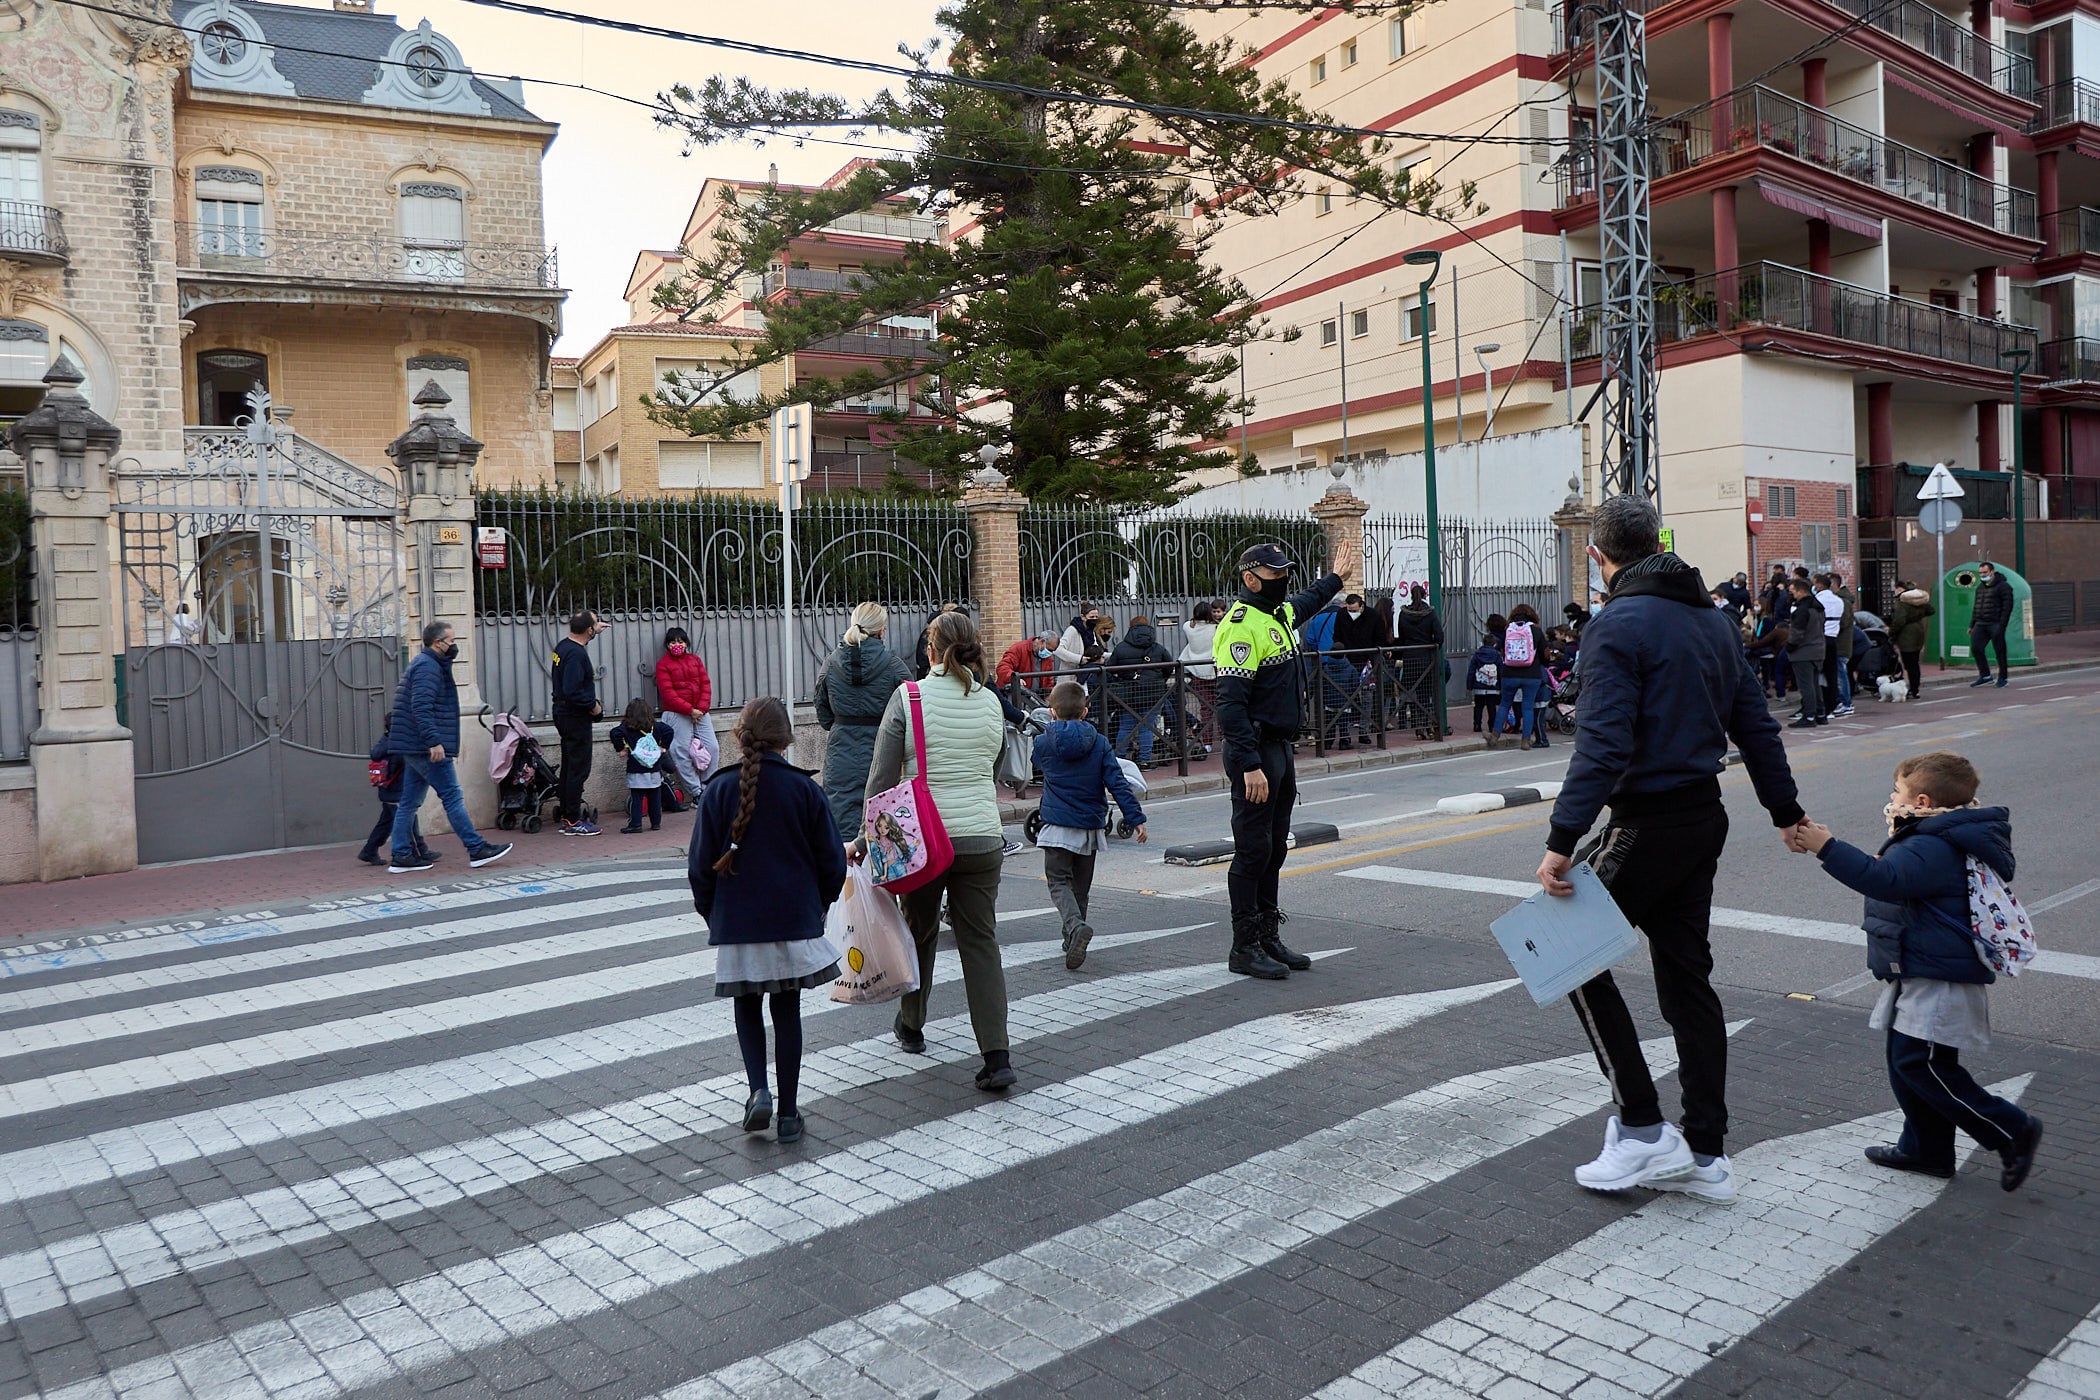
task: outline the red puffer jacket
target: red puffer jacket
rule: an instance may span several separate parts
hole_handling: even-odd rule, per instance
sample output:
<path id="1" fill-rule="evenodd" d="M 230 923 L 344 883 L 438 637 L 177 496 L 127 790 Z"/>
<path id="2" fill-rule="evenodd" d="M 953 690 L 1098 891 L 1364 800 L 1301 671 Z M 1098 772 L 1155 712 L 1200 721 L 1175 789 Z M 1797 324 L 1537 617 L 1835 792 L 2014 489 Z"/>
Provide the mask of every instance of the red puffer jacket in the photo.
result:
<path id="1" fill-rule="evenodd" d="M 665 711 L 688 715 L 697 710 L 704 713 L 711 709 L 711 682 L 704 664 L 698 656 L 689 650 L 685 655 L 674 655 L 667 652 L 660 656 L 655 666 L 655 676 L 660 702 Z"/>

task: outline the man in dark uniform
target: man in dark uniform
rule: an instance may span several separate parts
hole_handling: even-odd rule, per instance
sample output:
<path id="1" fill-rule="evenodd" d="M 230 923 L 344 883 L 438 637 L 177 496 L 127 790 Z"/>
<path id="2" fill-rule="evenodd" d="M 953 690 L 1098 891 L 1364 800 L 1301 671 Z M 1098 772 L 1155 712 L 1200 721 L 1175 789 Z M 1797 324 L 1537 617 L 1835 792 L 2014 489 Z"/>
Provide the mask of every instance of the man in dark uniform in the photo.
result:
<path id="1" fill-rule="evenodd" d="M 1280 939 L 1279 874 L 1285 859 L 1296 787 L 1292 744 L 1301 726 L 1297 618 L 1319 612 L 1341 591 L 1342 579 L 1331 573 L 1297 595 L 1285 592 L 1292 563 L 1282 547 L 1271 544 L 1250 548 L 1239 558 L 1242 590 L 1215 632 L 1216 707 L 1233 798 L 1232 819 L 1235 853 L 1228 875 L 1233 931 L 1230 971 L 1272 980 L 1311 968 L 1311 959 L 1290 950 Z"/>

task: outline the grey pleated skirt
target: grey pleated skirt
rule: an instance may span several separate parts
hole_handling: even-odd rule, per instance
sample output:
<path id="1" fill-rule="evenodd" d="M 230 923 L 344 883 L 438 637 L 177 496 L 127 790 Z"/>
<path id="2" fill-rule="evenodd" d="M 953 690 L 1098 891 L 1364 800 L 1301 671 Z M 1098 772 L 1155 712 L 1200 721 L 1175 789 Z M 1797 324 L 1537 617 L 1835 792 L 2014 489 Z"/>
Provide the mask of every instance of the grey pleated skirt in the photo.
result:
<path id="1" fill-rule="evenodd" d="M 828 986 L 839 978 L 839 953 L 824 935 L 810 939 L 775 942 L 726 944 L 718 947 L 715 974 L 716 997 L 774 993 Z"/>

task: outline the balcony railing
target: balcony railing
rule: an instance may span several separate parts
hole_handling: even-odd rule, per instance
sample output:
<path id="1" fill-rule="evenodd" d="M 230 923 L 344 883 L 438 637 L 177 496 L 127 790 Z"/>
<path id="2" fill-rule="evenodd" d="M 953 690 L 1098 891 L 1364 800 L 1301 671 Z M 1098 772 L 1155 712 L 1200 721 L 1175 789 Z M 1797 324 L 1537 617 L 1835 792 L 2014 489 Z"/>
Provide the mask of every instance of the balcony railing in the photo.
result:
<path id="1" fill-rule="evenodd" d="M 932 346 L 930 337 L 922 333 L 904 334 L 880 334 L 846 333 L 817 339 L 801 348 L 809 352 L 901 359 L 927 359 L 944 358 Z"/>
<path id="2" fill-rule="evenodd" d="M 1965 20 L 1946 15 L 1919 0 L 1821 0 L 1825 5 L 1847 17 L 1899 40 L 1940 63 L 2008 95 L 2031 100 L 2037 95 L 2033 59 L 2005 48 L 1974 32 Z M 1563 52 L 1588 43 L 1581 5 L 1564 3 L 1559 10 L 1559 35 Z M 1646 14 L 1665 8 L 1673 0 L 1623 0 L 1624 8 Z"/>
<path id="3" fill-rule="evenodd" d="M 1705 276 L 1657 286 L 1654 295 L 1659 343 L 1670 344 L 1707 334 L 1766 326 L 1800 331 L 1888 350 L 2004 373 L 2003 353 L 2037 348 L 2034 330 L 1905 299 L 1778 264 L 1754 263 Z M 1576 358 L 1594 358 L 1604 350 L 1596 308 L 1581 308 L 1574 314 L 1572 340 Z"/>
<path id="4" fill-rule="evenodd" d="M 897 455 L 894 451 L 862 452 L 818 450 L 812 454 L 812 473 L 809 484 L 814 489 L 879 489 L 885 486 L 893 471 L 915 485 L 923 487 L 932 485 L 932 472 L 920 463 Z"/>
<path id="5" fill-rule="evenodd" d="M 783 290 L 834 292 L 861 290 L 867 283 L 858 273 L 816 268 L 770 268 L 759 283 L 759 299 L 769 297 Z"/>
<path id="6" fill-rule="evenodd" d="M 2084 255 L 2100 256 L 2100 210 L 2088 206 L 2056 211 L 2052 220 L 2045 218 L 2045 225 L 2053 221 L 2053 229 L 2046 252 L 2047 256 L 2062 257 Z"/>
<path id="7" fill-rule="evenodd" d="M 39 259 L 63 261 L 69 256 L 69 247 L 60 210 L 39 204 L 12 200 L 0 200 L 0 253 Z"/>
<path id="8" fill-rule="evenodd" d="M 823 226 L 823 231 L 849 234 L 868 235 L 914 241 L 939 241 L 941 222 L 932 217 L 891 215 L 862 212 L 843 215 Z"/>
<path id="9" fill-rule="evenodd" d="M 560 287 L 556 252 L 545 247 L 464 242 L 456 244 L 418 244 L 387 237 L 312 237 L 212 226 L 178 225 L 178 265 L 185 270 L 278 277 L 449 285 L 495 289 L 550 290 Z"/>
<path id="10" fill-rule="evenodd" d="M 2073 79 L 2052 84 L 2035 93 L 2038 115 L 2027 124 L 2025 130 L 2030 135 L 2074 124 L 2100 125 L 2100 86 L 2083 79 Z"/>
<path id="11" fill-rule="evenodd" d="M 1858 184 L 2018 238 L 2039 239 L 2035 196 L 2031 191 L 1999 186 L 1986 177 L 1859 127 L 1772 89 L 1753 87 L 1651 122 L 1653 177 L 1660 180 L 1725 156 L 1752 149 L 1769 150 L 1804 162 Z M 1562 207 L 1596 195 L 1595 158 L 1580 151 L 1561 171 Z"/>
<path id="12" fill-rule="evenodd" d="M 2034 375 L 2045 383 L 2071 383 L 2100 384 L 2100 339 L 2072 337 L 2047 341 L 2040 345 Z"/>

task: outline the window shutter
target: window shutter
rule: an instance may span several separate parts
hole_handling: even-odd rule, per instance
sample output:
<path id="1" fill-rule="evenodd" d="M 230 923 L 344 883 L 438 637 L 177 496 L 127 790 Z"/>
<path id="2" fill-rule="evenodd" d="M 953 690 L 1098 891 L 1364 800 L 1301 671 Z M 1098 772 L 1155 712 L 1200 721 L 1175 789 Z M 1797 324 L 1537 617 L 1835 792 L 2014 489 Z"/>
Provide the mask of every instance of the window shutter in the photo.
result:
<path id="1" fill-rule="evenodd" d="M 456 247 L 464 243 L 463 202 L 457 195 L 450 197 L 404 193 L 401 200 L 402 238 L 407 244 L 429 247 Z"/>

